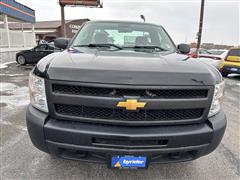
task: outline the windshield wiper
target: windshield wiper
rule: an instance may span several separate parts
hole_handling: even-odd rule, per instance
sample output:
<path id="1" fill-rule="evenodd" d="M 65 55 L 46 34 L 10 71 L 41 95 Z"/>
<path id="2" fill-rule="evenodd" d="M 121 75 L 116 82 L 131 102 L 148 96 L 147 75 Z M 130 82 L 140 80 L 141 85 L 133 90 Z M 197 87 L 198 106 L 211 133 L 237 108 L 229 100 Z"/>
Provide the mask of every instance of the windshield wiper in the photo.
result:
<path id="1" fill-rule="evenodd" d="M 87 44 L 85 45 L 75 45 L 72 47 L 91 47 L 89 48 L 94 47 L 92 48 L 103 47 L 109 48 L 113 47 L 118 49 L 122 49 L 123 48 L 119 46 L 114 44 Z"/>
<path id="2" fill-rule="evenodd" d="M 156 50 L 154 51 L 158 50 L 163 51 L 168 51 L 168 50 L 163 48 L 159 46 L 134 46 L 129 48 L 139 49 L 143 49 Z"/>

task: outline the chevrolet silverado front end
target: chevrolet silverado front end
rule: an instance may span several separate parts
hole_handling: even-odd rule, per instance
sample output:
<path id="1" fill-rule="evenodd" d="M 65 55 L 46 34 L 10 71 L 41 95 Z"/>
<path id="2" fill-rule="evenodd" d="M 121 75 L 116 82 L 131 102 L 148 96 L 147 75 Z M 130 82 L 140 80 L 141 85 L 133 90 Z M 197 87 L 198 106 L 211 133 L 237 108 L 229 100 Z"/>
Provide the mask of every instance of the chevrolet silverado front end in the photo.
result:
<path id="1" fill-rule="evenodd" d="M 210 153 L 217 147 L 223 136 L 226 126 L 226 117 L 220 106 L 223 94 L 224 82 L 219 72 L 214 68 L 203 63 L 192 60 L 185 55 L 180 54 L 168 35 L 161 26 L 143 23 L 109 21 L 92 21 L 85 24 L 68 46 L 65 51 L 52 54 L 41 60 L 31 73 L 29 82 L 31 101 L 27 113 L 27 125 L 29 134 L 34 145 L 41 150 L 63 158 L 93 162 L 107 163 L 112 168 L 146 168 L 149 163 L 162 163 L 186 161 L 195 159 Z"/>

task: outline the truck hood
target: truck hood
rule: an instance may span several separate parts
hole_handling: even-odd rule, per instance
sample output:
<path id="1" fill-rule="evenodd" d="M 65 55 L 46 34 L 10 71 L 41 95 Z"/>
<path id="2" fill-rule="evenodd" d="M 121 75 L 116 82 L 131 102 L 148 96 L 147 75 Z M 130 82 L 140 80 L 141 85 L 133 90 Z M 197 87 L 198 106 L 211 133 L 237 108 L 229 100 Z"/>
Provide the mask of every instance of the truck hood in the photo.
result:
<path id="1" fill-rule="evenodd" d="M 129 51 L 102 51 L 92 50 L 89 52 L 72 51 L 66 50 L 65 51 L 51 55 L 43 60 L 37 65 L 43 67 L 44 63 L 47 64 L 44 69 L 49 79 L 69 81 L 75 81 L 89 83 L 123 84 L 130 85 L 204 85 L 214 85 L 219 80 L 219 75 L 215 69 L 205 64 L 189 58 L 187 56 L 175 53 L 169 54 L 152 53 Z"/>

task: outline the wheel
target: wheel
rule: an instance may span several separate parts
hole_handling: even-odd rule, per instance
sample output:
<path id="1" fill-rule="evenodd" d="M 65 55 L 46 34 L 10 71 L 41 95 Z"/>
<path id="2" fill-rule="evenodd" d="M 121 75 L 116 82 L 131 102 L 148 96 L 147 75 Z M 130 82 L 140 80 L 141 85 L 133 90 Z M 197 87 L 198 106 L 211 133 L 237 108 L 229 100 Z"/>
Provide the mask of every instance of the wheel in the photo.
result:
<path id="1" fill-rule="evenodd" d="M 221 73 L 223 77 L 227 77 L 228 75 L 229 74 L 225 72 L 221 72 Z"/>
<path id="2" fill-rule="evenodd" d="M 25 65 L 26 63 L 26 58 L 24 56 L 20 55 L 17 57 L 17 63 L 21 65 Z"/>

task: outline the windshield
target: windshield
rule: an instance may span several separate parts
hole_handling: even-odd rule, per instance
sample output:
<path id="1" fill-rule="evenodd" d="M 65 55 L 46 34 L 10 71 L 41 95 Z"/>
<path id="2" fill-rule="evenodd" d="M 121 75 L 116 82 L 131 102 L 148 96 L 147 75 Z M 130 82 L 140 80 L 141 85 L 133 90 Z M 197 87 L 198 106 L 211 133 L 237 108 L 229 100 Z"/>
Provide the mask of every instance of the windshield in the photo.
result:
<path id="1" fill-rule="evenodd" d="M 231 49 L 228 54 L 228 56 L 236 56 L 240 57 L 240 49 Z"/>
<path id="2" fill-rule="evenodd" d="M 150 25 L 146 24 L 134 24 L 118 22 L 90 22 L 83 26 L 83 27 L 80 31 L 76 36 L 71 46 L 72 47 L 82 47 L 80 46 L 96 47 L 95 45 L 111 45 L 111 48 L 117 48 L 115 47 L 124 48 L 137 48 L 135 47 L 142 48 L 156 48 L 160 51 L 169 51 L 174 52 L 176 48 L 164 30 L 159 26 Z"/>
<path id="3" fill-rule="evenodd" d="M 209 52 L 214 55 L 220 55 L 226 52 L 227 51 L 215 50 L 210 50 Z"/>
<path id="4" fill-rule="evenodd" d="M 200 49 L 199 52 L 199 54 L 211 54 L 208 50 L 204 49 Z"/>

